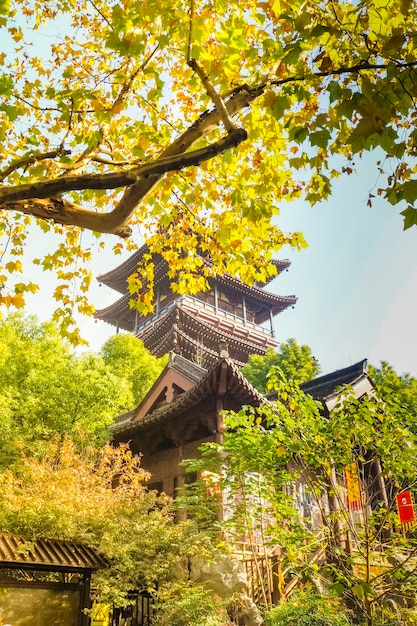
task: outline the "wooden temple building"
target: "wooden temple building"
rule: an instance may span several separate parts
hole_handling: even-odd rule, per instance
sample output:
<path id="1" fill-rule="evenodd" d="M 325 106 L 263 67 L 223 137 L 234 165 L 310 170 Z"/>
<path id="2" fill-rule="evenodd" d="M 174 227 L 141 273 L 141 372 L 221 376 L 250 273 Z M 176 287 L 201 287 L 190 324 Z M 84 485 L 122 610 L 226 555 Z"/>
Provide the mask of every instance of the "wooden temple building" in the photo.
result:
<path id="1" fill-rule="evenodd" d="M 144 246 L 116 269 L 98 277 L 98 281 L 119 292 L 121 296 L 114 304 L 97 312 L 96 317 L 116 327 L 131 332 L 143 341 L 146 348 L 157 357 L 173 352 L 193 362 L 206 367 L 216 362 L 219 357 L 219 346 L 227 343 L 229 355 L 237 365 L 245 364 L 250 354 L 264 354 L 267 348 L 275 347 L 279 344 L 274 337 L 273 318 L 296 303 L 296 297 L 275 295 L 259 284 L 249 287 L 229 274 L 209 279 L 210 290 L 193 296 L 176 294 L 171 291 L 167 262 L 157 254 L 153 259 L 155 267 L 155 291 L 154 314 L 143 316 L 128 305 L 132 297 L 127 291 L 127 278 L 137 271 L 138 264 L 148 249 Z M 275 261 L 278 273 L 288 268 L 290 264 L 288 260 Z"/>
<path id="2" fill-rule="evenodd" d="M 250 354 L 264 354 L 267 348 L 277 346 L 272 323 L 275 316 L 296 303 L 296 296 L 278 296 L 264 289 L 265 285 L 248 286 L 229 275 L 209 279 L 211 290 L 192 296 L 175 294 L 171 291 L 166 262 L 157 255 L 153 259 L 155 266 L 155 294 L 154 313 L 144 317 L 128 306 L 131 296 L 127 292 L 127 278 L 137 270 L 138 263 L 148 249 L 144 246 L 117 268 L 97 278 L 100 282 L 119 292 L 122 296 L 114 304 L 96 313 L 97 318 L 135 334 L 155 357 L 170 353 L 169 363 L 139 406 L 132 411 L 117 418 L 113 428 L 114 443 L 129 442 L 134 452 L 143 454 L 143 467 L 152 473 L 152 486 L 171 495 L 184 483 L 186 472 L 179 464 L 183 459 L 195 457 L 200 443 L 221 438 L 223 410 L 239 410 L 244 404 L 258 405 L 265 399 L 242 375 L 239 368 L 246 362 Z M 288 269 L 290 261 L 275 261 L 278 272 Z"/>

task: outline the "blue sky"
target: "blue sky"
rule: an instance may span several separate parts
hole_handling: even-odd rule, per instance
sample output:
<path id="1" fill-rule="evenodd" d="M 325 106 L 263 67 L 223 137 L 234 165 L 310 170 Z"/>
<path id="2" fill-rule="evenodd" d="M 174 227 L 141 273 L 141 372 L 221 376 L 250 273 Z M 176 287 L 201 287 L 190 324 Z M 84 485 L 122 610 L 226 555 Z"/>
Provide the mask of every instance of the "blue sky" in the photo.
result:
<path id="1" fill-rule="evenodd" d="M 365 161 L 357 161 L 357 173 L 337 181 L 331 200 L 312 207 L 304 203 L 284 206 L 278 223 L 285 230 L 301 230 L 309 243 L 309 248 L 299 253 L 288 250 L 286 256 L 292 260 L 292 266 L 272 284 L 278 293 L 297 295 L 299 299 L 295 308 L 282 314 L 276 320 L 276 333 L 279 340 L 294 336 L 299 343 L 307 343 L 321 364 L 323 373 L 342 368 L 363 358 L 376 365 L 383 359 L 392 364 L 399 373 L 406 372 L 417 375 L 417 228 L 404 231 L 399 207 L 393 207 L 381 198 L 376 198 L 372 208 L 367 207 L 368 192 L 373 189 L 377 175 L 372 156 L 368 155 Z"/>

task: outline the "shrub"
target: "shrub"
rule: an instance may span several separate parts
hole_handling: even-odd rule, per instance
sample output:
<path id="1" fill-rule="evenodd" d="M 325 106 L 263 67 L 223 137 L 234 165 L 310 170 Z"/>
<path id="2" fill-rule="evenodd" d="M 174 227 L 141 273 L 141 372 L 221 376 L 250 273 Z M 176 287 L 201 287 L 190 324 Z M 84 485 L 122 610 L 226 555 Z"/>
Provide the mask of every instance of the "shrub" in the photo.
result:
<path id="1" fill-rule="evenodd" d="M 266 616 L 266 626 L 348 626 L 350 622 L 340 603 L 336 598 L 328 596 L 323 597 L 310 591 L 304 591 L 295 595 L 287 602 L 283 603 L 269 611 Z"/>
<path id="2" fill-rule="evenodd" d="M 200 584 L 192 585 L 188 583 L 176 583 L 157 593 L 161 599 L 161 605 L 153 622 L 154 626 L 227 626 L 230 624 L 223 600 L 203 585 Z"/>

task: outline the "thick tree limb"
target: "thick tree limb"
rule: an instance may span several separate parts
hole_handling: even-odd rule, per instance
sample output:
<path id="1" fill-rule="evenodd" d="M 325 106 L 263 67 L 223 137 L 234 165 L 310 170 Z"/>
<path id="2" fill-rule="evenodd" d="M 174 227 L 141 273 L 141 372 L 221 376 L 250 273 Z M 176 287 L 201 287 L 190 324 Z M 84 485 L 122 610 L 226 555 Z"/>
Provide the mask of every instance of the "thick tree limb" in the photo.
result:
<path id="1" fill-rule="evenodd" d="M 49 221 L 53 221 L 65 225 L 75 225 L 93 231 L 118 235 L 123 238 L 128 238 L 131 234 L 131 230 L 129 226 L 113 227 L 110 218 L 111 214 L 105 214 L 91 211 L 73 203 L 65 199 L 55 198 L 32 198 L 15 202 L 11 202 L 4 206 L 0 204 L 0 209 L 11 210 L 30 215 Z"/>
<path id="2" fill-rule="evenodd" d="M 196 166 L 222 153 L 229 148 L 236 146 L 247 138 L 247 132 L 242 129 L 236 129 L 222 139 L 201 149 L 186 153 L 166 157 L 162 157 L 154 162 L 123 172 L 98 175 L 90 175 L 67 177 L 16 187 L 8 187 L 0 188 L 0 209 L 13 210 L 62 223 L 75 225 L 99 232 L 112 233 L 125 237 L 130 236 L 130 228 L 124 223 L 120 223 L 116 210 L 105 214 L 99 213 L 85 209 L 66 200 L 54 197 L 59 193 L 84 189 L 107 189 L 131 185 L 136 181 L 149 178 L 159 180 L 164 173 L 171 171 L 177 171 L 185 167 Z"/>
<path id="3" fill-rule="evenodd" d="M 224 102 L 222 97 L 218 94 L 208 79 L 199 63 L 196 59 L 192 58 L 188 60 L 188 65 L 196 72 L 205 88 L 207 93 L 213 102 L 227 131 L 230 133 L 236 128 Z"/>
<path id="4" fill-rule="evenodd" d="M 93 174 L 63 177 L 15 187 L 0 187 L 0 205 L 36 197 L 45 198 L 66 192 L 87 189 L 113 189 L 119 187 L 129 186 L 141 179 L 156 175 L 160 176 L 170 171 L 176 171 L 187 167 L 200 165 L 201 163 L 214 157 L 228 149 L 234 147 L 247 138 L 247 132 L 242 129 L 236 129 L 220 140 L 201 149 L 186 153 L 158 159 L 154 162 L 145 164 L 128 170 L 103 174 Z"/>

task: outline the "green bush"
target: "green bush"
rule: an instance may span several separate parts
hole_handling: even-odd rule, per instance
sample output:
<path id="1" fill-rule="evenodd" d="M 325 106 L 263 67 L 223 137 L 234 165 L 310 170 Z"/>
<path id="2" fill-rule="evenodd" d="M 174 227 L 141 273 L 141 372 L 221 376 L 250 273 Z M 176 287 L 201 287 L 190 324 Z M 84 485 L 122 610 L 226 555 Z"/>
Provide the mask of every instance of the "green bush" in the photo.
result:
<path id="1" fill-rule="evenodd" d="M 348 626 L 350 622 L 339 601 L 335 598 L 327 596 L 323 597 L 315 593 L 310 591 L 306 592 L 300 592 L 292 597 L 290 600 L 276 607 L 267 613 L 266 618 L 266 622 L 267 626 Z"/>
<path id="2" fill-rule="evenodd" d="M 161 599 L 161 606 L 157 612 L 156 617 L 152 622 L 153 626 L 228 626 L 230 622 L 224 605 L 224 601 L 213 592 L 202 585 L 198 584 L 192 586 L 187 583 L 178 583 L 158 593 Z"/>

